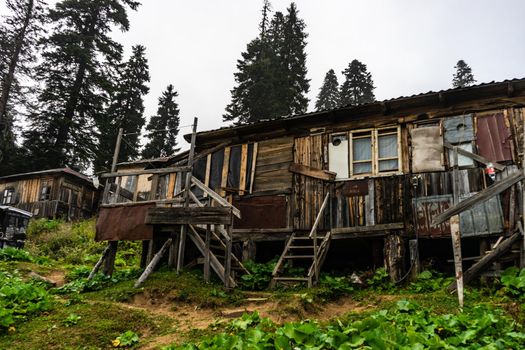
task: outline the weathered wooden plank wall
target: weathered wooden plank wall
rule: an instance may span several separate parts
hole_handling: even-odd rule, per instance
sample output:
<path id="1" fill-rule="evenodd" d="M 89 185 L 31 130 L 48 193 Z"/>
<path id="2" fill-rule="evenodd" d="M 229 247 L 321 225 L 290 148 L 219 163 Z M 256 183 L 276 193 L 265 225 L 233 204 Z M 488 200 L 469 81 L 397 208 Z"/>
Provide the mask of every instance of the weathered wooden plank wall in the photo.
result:
<path id="1" fill-rule="evenodd" d="M 292 173 L 288 171 L 289 166 L 293 160 L 293 137 L 285 137 L 258 142 L 258 147 L 255 173 L 254 177 L 253 192 L 265 191 L 284 190 L 290 189 L 292 185 Z"/>
<path id="2" fill-rule="evenodd" d="M 311 229 L 322 204 L 325 194 L 328 189 L 328 185 L 322 180 L 297 173 L 293 175 L 294 187 L 294 197 L 293 201 L 294 211 L 294 228 L 300 230 L 307 230 Z M 311 167 L 317 169 L 327 169 L 327 152 L 328 134 L 296 138 L 294 142 L 294 163 Z M 326 222 L 329 218 L 328 214 L 329 210 L 325 210 L 325 215 L 326 219 L 321 222 L 318 227 L 321 230 L 325 228 Z"/>

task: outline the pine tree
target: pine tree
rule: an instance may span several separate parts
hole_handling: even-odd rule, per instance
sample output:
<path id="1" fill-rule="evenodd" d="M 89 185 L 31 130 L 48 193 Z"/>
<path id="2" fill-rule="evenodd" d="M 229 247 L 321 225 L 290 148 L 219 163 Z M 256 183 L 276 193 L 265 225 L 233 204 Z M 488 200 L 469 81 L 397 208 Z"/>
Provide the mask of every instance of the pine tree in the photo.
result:
<path id="1" fill-rule="evenodd" d="M 338 82 L 337 77 L 333 69 L 330 69 L 326 74 L 324 79 L 323 84 L 317 97 L 317 100 L 315 106 L 317 111 L 334 109 L 340 107 L 340 97 L 339 86 Z"/>
<path id="2" fill-rule="evenodd" d="M 281 12 L 276 12 L 268 24 L 268 14 L 270 10 L 269 2 L 265 1 L 263 9 L 263 18 L 259 27 L 260 31 L 259 36 L 248 44 L 246 52 L 241 53 L 242 59 L 238 60 L 237 71 L 234 75 L 237 85 L 231 90 L 232 101 L 226 108 L 226 112 L 223 116 L 223 121 L 234 121 L 239 124 L 281 116 L 305 112 L 308 104 L 307 93 L 309 89 L 309 81 L 306 77 L 306 55 L 305 50 L 307 34 L 304 32 L 305 24 L 303 20 L 298 18 L 296 5 L 292 3 L 286 16 Z"/>
<path id="3" fill-rule="evenodd" d="M 39 40 L 43 30 L 45 3 L 40 0 L 6 0 L 6 6 L 10 13 L 4 18 L 4 22 L 0 27 L 0 175 L 4 175 L 18 171 L 15 164 L 19 156 L 13 129 L 14 121 L 19 118 L 20 108 L 26 106 L 31 90 L 21 84 L 21 81 L 30 79 L 33 66 L 36 59 L 35 55 Z"/>
<path id="4" fill-rule="evenodd" d="M 471 67 L 463 60 L 459 60 L 454 68 L 456 71 L 453 77 L 453 88 L 461 88 L 473 85 L 476 81 L 473 76 Z"/>
<path id="5" fill-rule="evenodd" d="M 375 89 L 372 78 L 371 73 L 368 72 L 366 65 L 355 59 L 354 59 L 342 73 L 345 77 L 345 80 L 341 87 L 340 97 L 342 106 L 351 105 L 356 105 L 366 103 L 375 102 L 375 97 L 373 91 Z"/>
<path id="6" fill-rule="evenodd" d="M 122 55 L 122 46 L 111 39 L 110 33 L 114 26 L 126 32 L 129 28 L 129 21 L 127 15 L 127 8 L 136 9 L 140 3 L 132 0 L 61 0 L 50 12 L 49 16 L 53 24 L 52 33 L 44 42 L 43 61 L 37 72 L 39 80 L 45 85 L 40 95 L 38 108 L 29 115 L 30 127 L 26 134 L 25 146 L 29 151 L 32 166 L 40 169 L 54 167 L 69 166 L 82 169 L 89 166 L 95 153 L 96 135 L 95 121 L 104 113 L 112 87 L 112 79 Z"/>
<path id="7" fill-rule="evenodd" d="M 151 118 L 146 128 L 148 135 L 149 141 L 146 145 L 142 153 L 142 157 L 146 159 L 168 156 L 172 155 L 178 152 L 177 143 L 176 139 L 179 131 L 179 111 L 178 104 L 174 101 L 178 94 L 174 89 L 173 85 L 170 84 L 159 99 L 157 114 Z"/>
<path id="8" fill-rule="evenodd" d="M 284 36 L 280 47 L 276 48 L 280 54 L 280 58 L 286 78 L 284 87 L 286 94 L 286 98 L 285 102 L 288 107 L 288 114 L 300 114 L 306 112 L 309 100 L 306 96 L 309 90 L 309 79 L 306 78 L 307 71 L 306 64 L 306 54 L 305 49 L 307 44 L 306 39 L 308 35 L 305 32 L 305 22 L 298 17 L 298 11 L 295 3 L 292 3 L 288 9 L 284 24 Z"/>
<path id="9" fill-rule="evenodd" d="M 96 171 L 103 170 L 109 170 L 111 164 L 112 156 L 119 128 L 123 128 L 124 135 L 119 154 L 119 161 L 130 161 L 136 159 L 139 154 L 139 146 L 140 148 L 139 135 L 140 131 L 145 124 L 144 111 L 144 104 L 143 97 L 149 92 L 149 88 L 146 84 L 150 81 L 148 62 L 145 56 L 145 47 L 141 45 L 137 45 L 132 48 L 132 54 L 129 61 L 120 66 L 118 82 L 116 84 L 116 88 L 111 98 L 110 106 L 105 114 L 97 119 L 97 126 L 100 131 L 99 138 L 99 143 L 97 155 L 94 165 Z"/>

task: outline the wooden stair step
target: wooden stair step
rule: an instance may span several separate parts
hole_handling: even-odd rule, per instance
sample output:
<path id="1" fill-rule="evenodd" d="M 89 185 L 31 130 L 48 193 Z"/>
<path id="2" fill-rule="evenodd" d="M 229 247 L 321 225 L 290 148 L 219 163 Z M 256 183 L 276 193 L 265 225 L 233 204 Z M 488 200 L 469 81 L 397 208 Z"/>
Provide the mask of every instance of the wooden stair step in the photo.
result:
<path id="1" fill-rule="evenodd" d="M 314 240 L 314 238 L 311 238 L 307 236 L 301 236 L 297 237 L 298 236 L 294 237 L 294 240 Z M 323 237 L 325 236 L 317 236 L 316 240 L 317 239 L 320 240 L 325 238 Z"/>
<path id="2" fill-rule="evenodd" d="M 303 259 L 310 258 L 310 259 L 314 257 L 314 255 L 288 255 L 283 258 L 290 259 Z"/>
<path id="3" fill-rule="evenodd" d="M 274 280 L 279 281 L 308 281 L 308 278 L 306 277 L 273 277 Z"/>
<path id="4" fill-rule="evenodd" d="M 289 246 L 289 249 L 312 249 L 315 247 L 313 246 Z"/>

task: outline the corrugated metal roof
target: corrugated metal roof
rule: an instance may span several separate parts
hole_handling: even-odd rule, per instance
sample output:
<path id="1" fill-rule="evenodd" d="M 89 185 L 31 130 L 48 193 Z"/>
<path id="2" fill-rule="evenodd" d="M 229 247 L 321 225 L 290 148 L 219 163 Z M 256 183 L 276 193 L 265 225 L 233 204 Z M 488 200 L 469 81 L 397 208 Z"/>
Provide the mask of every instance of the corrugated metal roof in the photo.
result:
<path id="1" fill-rule="evenodd" d="M 72 175 L 88 182 L 92 184 L 92 180 L 86 175 L 78 172 L 72 169 L 65 167 L 67 168 L 60 168 L 50 169 L 39 171 L 23 173 L 9 175 L 1 177 L 0 176 L 0 180 L 23 177 L 30 177 L 36 175 L 41 175 L 59 173 L 66 173 Z"/>
<path id="2" fill-rule="evenodd" d="M 271 118 L 262 119 L 251 123 L 229 125 L 219 128 L 198 132 L 197 135 L 203 135 L 217 131 L 230 129 L 232 130 L 248 126 L 254 126 L 275 121 L 285 120 L 301 119 L 329 112 L 354 108 L 385 104 L 393 102 L 400 102 L 406 99 L 412 99 L 412 98 L 429 96 L 435 94 L 443 94 L 452 92 L 476 90 L 477 89 L 493 85 L 509 83 L 521 82 L 525 81 L 525 78 L 516 78 L 497 82 L 495 81 L 488 82 L 461 88 L 462 87 L 446 89 L 437 91 L 430 91 L 408 96 L 401 96 L 389 99 L 356 105 L 346 105 L 338 108 L 315 111 L 302 114 L 292 115 L 287 115 Z M 187 139 L 192 134 L 187 134 L 183 136 Z"/>

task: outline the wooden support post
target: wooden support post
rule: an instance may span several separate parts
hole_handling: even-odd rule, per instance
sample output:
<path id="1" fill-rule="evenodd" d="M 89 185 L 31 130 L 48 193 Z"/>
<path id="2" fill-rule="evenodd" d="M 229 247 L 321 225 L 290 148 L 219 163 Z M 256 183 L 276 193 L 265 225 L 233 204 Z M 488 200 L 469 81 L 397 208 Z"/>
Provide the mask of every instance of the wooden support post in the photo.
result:
<path id="1" fill-rule="evenodd" d="M 152 239 L 148 241 L 148 247 L 147 252 L 146 265 L 148 265 L 151 261 L 155 253 L 155 242 L 154 238 L 155 236 L 153 235 Z"/>
<path id="2" fill-rule="evenodd" d="M 410 262 L 412 267 L 411 270 L 411 278 L 414 282 L 416 280 L 418 275 L 420 271 L 420 264 L 418 248 L 418 241 L 414 239 L 415 240 L 409 240 L 409 244 Z"/>
<path id="3" fill-rule="evenodd" d="M 399 234 L 391 233 L 385 237 L 384 242 L 384 261 L 385 269 L 387 270 L 392 281 L 399 281 L 403 274 L 403 261 L 404 251 L 403 240 Z"/>
<path id="4" fill-rule="evenodd" d="M 243 241 L 243 253 L 242 260 L 243 262 L 250 261 L 248 260 L 254 261 L 256 256 L 256 246 L 255 242 L 251 239 L 250 239 Z"/>
<path id="5" fill-rule="evenodd" d="M 207 224 L 206 227 L 206 238 L 205 242 L 204 269 L 204 277 L 205 281 L 209 282 L 210 278 L 210 251 L 211 231 L 211 225 Z"/>
<path id="6" fill-rule="evenodd" d="M 230 283 L 231 274 L 232 246 L 232 230 L 231 225 L 228 225 L 226 230 L 228 234 L 228 237 L 226 241 L 225 263 L 225 276 L 224 280 L 225 284 L 225 288 L 228 289 L 232 287 Z"/>
<path id="7" fill-rule="evenodd" d="M 454 259 L 456 284 L 457 288 L 458 300 L 460 308 L 462 308 L 464 304 L 463 276 L 461 246 L 460 225 L 459 214 L 450 217 L 450 226 Z M 459 167 L 458 160 L 458 148 L 456 145 L 453 149 L 454 164 L 453 171 L 453 202 L 456 206 L 459 202 L 459 176 L 458 171 Z"/>
<path id="8" fill-rule="evenodd" d="M 113 173 L 116 171 L 116 167 L 120 150 L 121 142 L 123 134 L 123 128 L 119 128 L 119 130 L 117 138 L 113 156 L 111 168 L 111 172 Z M 104 204 L 108 203 L 108 198 L 110 187 L 109 178 L 106 180 L 102 202 Z"/>
<path id="9" fill-rule="evenodd" d="M 198 118 L 195 117 L 194 119 L 191 140 L 190 149 L 188 157 L 188 165 L 191 169 L 185 174 L 184 201 L 184 207 L 188 207 L 190 198 L 189 191 L 191 191 L 191 181 L 192 177 L 193 161 L 195 150 L 196 135 L 197 129 Z M 181 228 L 179 243 L 177 263 L 177 273 L 180 273 L 183 267 L 184 260 L 186 239 L 187 229 L 187 225 L 182 225 Z"/>
<path id="10" fill-rule="evenodd" d="M 512 245 L 516 243 L 520 239 L 521 233 L 517 232 L 508 238 L 499 245 L 488 254 L 483 257 L 466 271 L 464 275 L 464 281 L 467 283 L 473 279 L 477 275 L 490 264 L 494 262 L 506 252 L 512 248 Z M 448 288 L 449 291 L 452 291 L 457 288 L 455 281 Z"/>
<path id="11" fill-rule="evenodd" d="M 113 274 L 114 268 L 114 263 L 118 246 L 118 241 L 110 241 L 108 245 L 109 247 L 107 255 L 105 259 L 105 262 L 103 270 L 103 274 L 109 276 Z"/>
<path id="12" fill-rule="evenodd" d="M 162 247 L 157 253 L 151 261 L 137 281 L 134 285 L 135 288 L 138 288 L 148 277 L 152 272 L 172 242 L 171 238 L 164 243 Z"/>
<path id="13" fill-rule="evenodd" d="M 88 280 L 91 280 L 98 271 L 102 265 L 102 264 L 108 253 L 110 249 L 111 245 L 109 243 L 106 248 L 104 250 L 101 256 L 93 268 L 88 277 Z"/>
<path id="14" fill-rule="evenodd" d="M 151 241 L 147 240 L 143 240 L 142 243 L 142 248 L 140 264 L 140 268 L 144 268 L 147 266 L 148 262 L 149 243 Z"/>
<path id="15" fill-rule="evenodd" d="M 168 263 L 168 267 L 172 268 L 176 268 L 178 252 L 179 242 L 180 235 L 174 230 L 171 234 L 172 243 L 171 244 L 169 248 Z"/>

